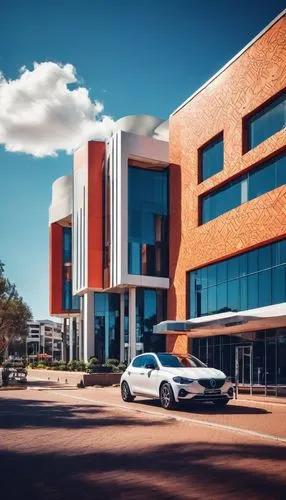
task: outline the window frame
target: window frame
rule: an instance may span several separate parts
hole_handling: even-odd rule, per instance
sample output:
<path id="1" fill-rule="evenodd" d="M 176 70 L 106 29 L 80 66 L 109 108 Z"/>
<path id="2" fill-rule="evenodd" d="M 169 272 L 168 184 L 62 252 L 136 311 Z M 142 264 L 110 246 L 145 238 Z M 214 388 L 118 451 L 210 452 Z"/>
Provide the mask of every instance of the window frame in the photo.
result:
<path id="1" fill-rule="evenodd" d="M 268 137 L 253 147 L 250 146 L 250 122 L 254 117 L 254 116 L 259 114 L 263 109 L 268 107 L 285 94 L 285 100 L 286 98 L 286 87 L 285 87 L 273 96 L 272 96 L 242 118 L 242 155 L 246 154 L 262 144 L 274 135 L 284 129 L 281 129 Z"/>
<path id="2" fill-rule="evenodd" d="M 199 184 L 206 181 L 206 180 L 211 178 L 215 175 L 216 175 L 224 169 L 224 130 L 222 130 L 219 132 L 214 136 L 198 148 L 197 153 L 197 160 L 198 167 L 197 178 L 198 184 Z M 219 140 L 220 138 L 223 144 L 223 157 L 222 168 L 217 172 L 205 178 L 203 178 L 203 151 L 207 148 L 213 143 L 214 143 Z"/>
<path id="3" fill-rule="evenodd" d="M 277 182 L 277 164 L 282 158 L 286 156 L 286 148 L 284 146 L 272 154 L 251 165 L 247 168 L 212 188 L 206 191 L 198 196 L 198 225 L 200 226 L 208 223 L 243 205 L 268 193 L 284 185 Z M 224 190 L 225 188 L 233 186 L 236 183 L 240 183 L 241 187 L 241 195 L 243 189 L 242 184 L 246 179 L 246 186 L 244 190 L 247 194 L 247 199 L 243 200 L 240 204 L 206 221 L 203 221 L 203 202 L 206 198 Z M 249 188 L 250 178 L 257 173 L 265 168 L 269 168 L 272 166 L 275 170 L 275 186 L 259 195 L 258 196 L 250 197 L 250 192 Z"/>

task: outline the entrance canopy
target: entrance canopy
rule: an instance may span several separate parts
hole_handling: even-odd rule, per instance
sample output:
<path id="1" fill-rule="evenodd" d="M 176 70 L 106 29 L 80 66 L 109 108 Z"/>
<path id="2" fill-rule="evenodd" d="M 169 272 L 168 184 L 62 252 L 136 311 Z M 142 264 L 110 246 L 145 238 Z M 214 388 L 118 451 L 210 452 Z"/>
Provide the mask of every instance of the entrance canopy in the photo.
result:
<path id="1" fill-rule="evenodd" d="M 154 326 L 153 332 L 157 334 L 177 334 L 184 333 L 193 338 L 217 335 L 229 335 L 237 333 L 276 328 L 286 327 L 286 302 L 282 303 L 244 311 L 234 312 L 227 312 L 210 315 L 182 321 L 164 321 Z"/>

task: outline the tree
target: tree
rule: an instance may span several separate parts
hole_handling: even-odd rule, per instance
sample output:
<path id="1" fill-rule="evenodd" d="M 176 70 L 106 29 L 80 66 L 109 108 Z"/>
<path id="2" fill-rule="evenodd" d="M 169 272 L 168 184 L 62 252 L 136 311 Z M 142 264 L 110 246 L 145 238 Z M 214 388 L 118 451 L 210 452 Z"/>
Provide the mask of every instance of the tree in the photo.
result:
<path id="1" fill-rule="evenodd" d="M 27 321 L 32 320 L 32 314 L 30 309 L 18 293 L 15 284 L 11 284 L 9 280 L 4 275 L 4 263 L 0 260 L 0 356 L 16 337 L 25 337 L 28 333 L 28 328 Z"/>

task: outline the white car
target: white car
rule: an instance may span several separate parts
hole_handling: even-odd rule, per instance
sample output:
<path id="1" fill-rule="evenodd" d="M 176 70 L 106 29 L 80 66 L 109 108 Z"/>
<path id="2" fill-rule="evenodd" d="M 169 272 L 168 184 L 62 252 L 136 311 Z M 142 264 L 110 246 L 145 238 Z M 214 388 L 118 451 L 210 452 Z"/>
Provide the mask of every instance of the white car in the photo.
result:
<path id="1" fill-rule="evenodd" d="M 209 401 L 214 403 L 218 407 L 223 407 L 233 398 L 234 390 L 230 379 L 221 371 L 207 366 L 194 356 L 169 353 L 145 353 L 134 358 L 123 374 L 120 382 L 122 399 L 126 402 L 130 402 L 134 400 L 137 395 L 153 398 L 159 398 L 163 408 L 168 409 L 174 408 L 178 402 L 185 400 L 202 401 Z"/>

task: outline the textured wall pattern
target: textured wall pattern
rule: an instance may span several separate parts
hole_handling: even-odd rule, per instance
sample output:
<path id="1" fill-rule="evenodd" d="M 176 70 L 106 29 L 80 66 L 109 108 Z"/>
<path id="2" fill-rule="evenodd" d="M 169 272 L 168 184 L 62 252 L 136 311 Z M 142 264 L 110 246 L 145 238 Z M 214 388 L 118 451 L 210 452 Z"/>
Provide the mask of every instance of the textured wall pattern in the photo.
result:
<path id="1" fill-rule="evenodd" d="M 286 21 L 285 16 L 274 25 L 222 73 L 170 119 L 170 150 L 171 162 L 179 166 L 174 169 L 175 183 L 171 182 L 170 201 L 170 266 L 171 286 L 168 302 L 168 318 L 173 319 L 186 319 L 186 272 L 193 269 L 260 245 L 269 240 L 274 240 L 286 235 L 286 186 L 281 187 L 243 205 L 199 227 L 198 197 L 232 177 L 270 157 L 286 146 L 286 129 L 279 132 L 247 153 L 243 154 L 243 118 L 284 88 L 286 84 Z M 198 185 L 198 149 L 222 130 L 224 135 L 224 170 Z"/>
<path id="2" fill-rule="evenodd" d="M 173 352 L 177 354 L 187 354 L 188 352 L 188 339 L 187 335 L 183 334 L 168 334 L 166 337 L 166 352 Z"/>

